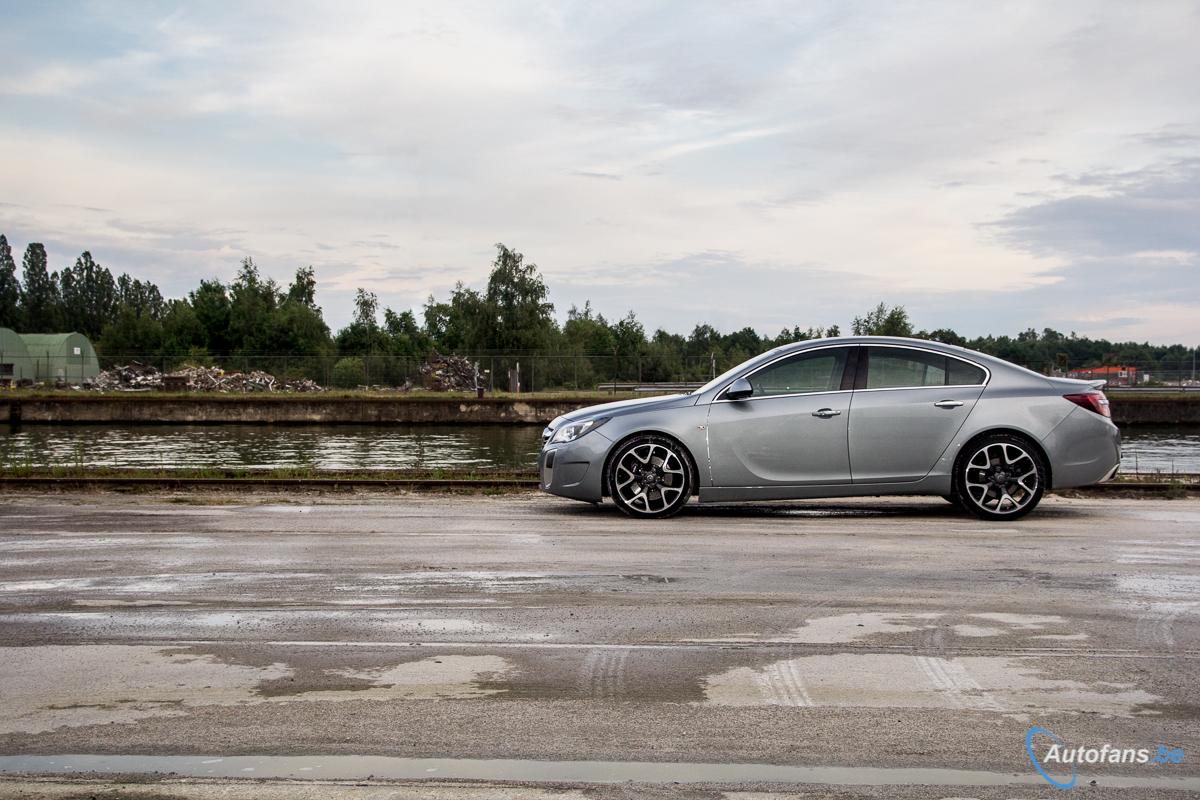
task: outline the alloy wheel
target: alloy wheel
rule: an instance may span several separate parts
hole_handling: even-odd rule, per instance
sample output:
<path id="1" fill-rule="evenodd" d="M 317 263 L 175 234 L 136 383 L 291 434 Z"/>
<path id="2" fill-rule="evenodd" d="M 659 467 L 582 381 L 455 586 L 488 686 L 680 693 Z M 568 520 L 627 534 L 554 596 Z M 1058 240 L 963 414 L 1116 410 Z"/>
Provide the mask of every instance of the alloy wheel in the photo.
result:
<path id="1" fill-rule="evenodd" d="M 660 441 L 638 442 L 620 454 L 612 473 L 612 492 L 619 501 L 633 511 L 644 515 L 656 515 L 665 513 L 674 507 L 688 489 L 688 466 L 679 453 Z"/>
<path id="2" fill-rule="evenodd" d="M 985 444 L 969 459 L 964 468 L 963 485 L 967 497 L 979 508 L 992 514 L 1003 515 L 1015 514 L 1022 511 L 1038 498 L 1040 486 L 1040 479 L 1037 461 L 1026 449 L 1012 442 L 1000 441 Z"/>

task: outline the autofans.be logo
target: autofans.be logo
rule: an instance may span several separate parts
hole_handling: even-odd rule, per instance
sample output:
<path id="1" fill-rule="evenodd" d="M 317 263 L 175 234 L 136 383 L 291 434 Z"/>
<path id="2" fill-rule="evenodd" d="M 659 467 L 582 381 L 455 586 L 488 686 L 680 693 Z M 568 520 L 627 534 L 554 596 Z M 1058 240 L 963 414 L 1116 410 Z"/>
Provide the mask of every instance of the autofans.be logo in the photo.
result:
<path id="1" fill-rule="evenodd" d="M 1151 765 L 1155 766 L 1181 764 L 1184 758 L 1183 749 L 1160 744 L 1155 749 L 1147 748 L 1120 747 L 1107 743 L 1096 746 L 1068 746 L 1059 736 L 1041 726 L 1031 726 L 1025 734 L 1025 749 L 1037 773 L 1051 785 L 1059 789 L 1069 789 L 1075 786 L 1077 779 L 1077 767 L 1081 765 Z"/>

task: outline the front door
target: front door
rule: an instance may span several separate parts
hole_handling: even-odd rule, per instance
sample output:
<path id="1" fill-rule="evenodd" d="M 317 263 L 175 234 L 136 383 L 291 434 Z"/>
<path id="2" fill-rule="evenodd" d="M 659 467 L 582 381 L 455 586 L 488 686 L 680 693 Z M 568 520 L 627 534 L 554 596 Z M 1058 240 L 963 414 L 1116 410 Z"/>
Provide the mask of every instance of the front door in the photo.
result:
<path id="1" fill-rule="evenodd" d="M 805 351 L 773 362 L 746 376 L 753 388 L 753 395 L 741 400 L 729 400 L 720 395 L 710 406 L 707 425 L 710 474 L 713 487 L 791 486 L 848 483 L 851 475 L 846 430 L 852 392 L 842 386 L 848 359 L 855 347 L 834 346 Z"/>

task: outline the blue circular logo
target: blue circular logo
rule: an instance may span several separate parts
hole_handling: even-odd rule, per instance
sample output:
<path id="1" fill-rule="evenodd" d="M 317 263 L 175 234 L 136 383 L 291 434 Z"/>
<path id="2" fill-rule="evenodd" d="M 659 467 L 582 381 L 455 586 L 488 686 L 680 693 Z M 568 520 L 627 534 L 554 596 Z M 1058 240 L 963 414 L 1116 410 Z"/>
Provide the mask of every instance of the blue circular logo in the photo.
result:
<path id="1" fill-rule="evenodd" d="M 1054 778 L 1046 771 L 1038 760 L 1033 749 L 1033 738 L 1035 734 L 1041 734 L 1048 737 L 1061 746 L 1065 746 L 1063 740 L 1055 734 L 1048 730 L 1039 726 L 1033 726 L 1027 730 L 1025 738 L 1025 749 L 1036 771 L 1051 785 L 1059 789 L 1071 789 L 1076 783 L 1076 770 L 1073 762 L 1071 766 L 1071 774 L 1069 780 L 1059 781 Z"/>

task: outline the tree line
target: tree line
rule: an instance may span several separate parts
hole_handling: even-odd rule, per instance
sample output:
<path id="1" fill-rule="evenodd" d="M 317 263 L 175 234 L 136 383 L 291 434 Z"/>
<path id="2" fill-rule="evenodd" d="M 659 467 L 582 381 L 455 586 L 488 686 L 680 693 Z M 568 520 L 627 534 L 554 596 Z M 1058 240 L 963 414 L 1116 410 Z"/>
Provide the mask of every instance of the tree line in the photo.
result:
<path id="1" fill-rule="evenodd" d="M 478 291 L 459 282 L 445 299 L 428 298 L 419 321 L 413 312 L 381 308 L 376 293 L 357 289 L 352 322 L 336 332 L 330 330 L 316 301 L 316 277 L 312 266 L 300 267 L 286 287 L 263 275 L 251 258 L 244 258 L 231 282 L 205 278 L 183 298 L 166 299 L 152 282 L 113 273 L 84 251 L 72 265 L 51 272 L 42 243 L 27 245 L 19 276 L 8 239 L 0 234 L 0 325 L 29 333 L 77 331 L 91 338 L 104 365 L 139 359 L 170 369 L 185 363 L 265 369 L 283 377 L 308 377 L 333 385 L 398 384 L 415 375 L 417 366 L 434 353 L 468 355 L 499 377 L 520 362 L 525 387 L 590 386 L 599 381 L 698 381 L 774 346 L 841 333 L 839 325 L 786 327 L 774 336 L 763 336 L 751 327 L 724 333 L 703 322 L 686 335 L 658 329 L 649 334 L 633 312 L 610 320 L 587 303 L 570 308 L 561 326 L 556 320 L 542 273 L 519 252 L 499 243 L 486 286 Z M 1031 328 L 1014 336 L 963 337 L 951 329 L 917 330 L 903 307 L 882 303 L 851 321 L 850 333 L 911 336 L 965 346 L 1045 372 L 1105 364 L 1132 363 L 1151 369 L 1178 369 L 1192 357 L 1185 346 L 1111 341 Z"/>

